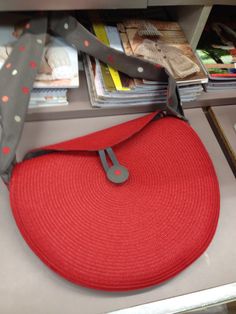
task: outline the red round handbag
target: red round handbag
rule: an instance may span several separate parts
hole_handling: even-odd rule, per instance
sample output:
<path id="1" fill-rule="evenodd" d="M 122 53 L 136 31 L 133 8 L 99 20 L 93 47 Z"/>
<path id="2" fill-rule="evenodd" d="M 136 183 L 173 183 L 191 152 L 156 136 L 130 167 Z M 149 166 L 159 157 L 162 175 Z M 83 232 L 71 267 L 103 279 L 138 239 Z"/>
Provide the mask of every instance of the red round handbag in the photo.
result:
<path id="1" fill-rule="evenodd" d="M 131 76 L 160 81 L 169 86 L 165 107 L 157 106 L 158 112 L 82 137 L 29 152 L 21 162 L 15 164 L 15 153 L 23 127 L 31 90 L 40 63 L 47 30 L 47 17 L 42 14 L 28 23 L 25 31 L 15 45 L 11 54 L 1 70 L 0 79 L 0 111 L 2 116 L 1 125 L 3 129 L 0 145 L 0 175 L 9 187 L 11 205 L 17 225 L 27 243 L 42 261 L 57 273 L 74 283 L 93 288 L 112 291 L 122 291 L 145 288 L 162 282 L 174 276 L 187 267 L 203 253 L 213 237 L 218 221 L 220 201 L 218 181 L 210 158 L 200 139 L 187 122 L 180 118 L 179 100 L 175 83 L 162 67 L 143 60 L 127 56 L 102 44 L 72 17 L 65 16 L 52 18 L 49 23 L 52 31 L 64 37 L 69 43 Z"/>
<path id="2" fill-rule="evenodd" d="M 14 169 L 10 184 L 11 205 L 18 226 L 24 238 L 35 253 L 52 269 L 69 280 L 84 286 L 112 291 L 138 289 L 159 283 L 172 277 L 184 269 L 203 253 L 209 244 L 215 232 L 219 214 L 219 192 L 217 178 L 211 161 L 204 147 L 196 133 L 187 123 L 176 118 L 166 117 L 153 121 L 154 113 L 146 116 L 99 132 L 69 141 L 40 149 L 33 153 L 41 155 L 18 164 Z M 113 147 L 113 155 L 119 163 L 115 166 L 107 157 L 108 171 L 103 170 L 97 151 L 104 150 L 108 147 Z M 117 177 L 122 176 L 125 168 L 130 175 L 125 177 L 125 181 L 118 184 L 109 179 L 110 171 Z"/>

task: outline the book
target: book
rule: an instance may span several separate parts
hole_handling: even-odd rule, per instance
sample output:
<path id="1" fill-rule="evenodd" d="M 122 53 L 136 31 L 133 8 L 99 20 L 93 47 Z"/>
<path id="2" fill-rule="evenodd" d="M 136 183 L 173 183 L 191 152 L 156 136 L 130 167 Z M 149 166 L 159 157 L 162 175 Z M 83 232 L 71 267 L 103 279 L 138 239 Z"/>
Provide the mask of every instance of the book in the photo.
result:
<path id="1" fill-rule="evenodd" d="M 201 65 L 196 57 L 183 32 L 179 24 L 175 22 L 167 21 L 148 20 L 136 19 L 127 19 L 117 24 L 125 52 L 129 55 L 134 55 L 138 57 L 146 59 L 154 63 L 160 64 L 165 67 L 168 71 L 176 80 L 178 84 L 197 84 L 206 83 L 208 79 Z"/>
<path id="2" fill-rule="evenodd" d="M 111 27 L 105 26 L 101 19 L 99 15 L 94 13 L 90 13 L 90 16 L 92 20 L 92 25 L 93 31 L 96 36 L 102 43 L 115 49 L 121 49 L 121 45 L 119 41 L 116 39 L 120 36 L 119 35 L 116 31 L 116 29 Z M 102 64 L 102 71 L 104 78 L 106 81 L 110 79 L 107 72 L 107 67 L 109 71 L 111 78 L 113 81 L 116 90 L 126 90 L 127 88 L 122 85 L 122 83 L 119 72 L 115 69 L 109 65 L 106 65 Z"/>
<path id="3" fill-rule="evenodd" d="M 209 74 L 209 77 L 214 80 L 229 80 L 236 79 L 236 23 L 231 21 L 218 22 L 211 19 L 206 26 L 198 45 L 197 50 L 198 55 L 206 69 Z"/>
<path id="4" fill-rule="evenodd" d="M 67 94 L 67 89 L 57 89 L 59 88 L 51 89 L 36 88 L 32 90 L 30 98 L 29 107 L 30 108 L 42 107 L 55 106 L 68 105 Z"/>
<path id="5" fill-rule="evenodd" d="M 41 63 L 34 85 L 37 88 L 74 88 L 79 86 L 79 76 L 78 55 L 76 49 L 67 45 L 63 40 L 58 37 L 47 35 L 44 51 Z M 25 26 L 26 21 L 22 20 L 20 16 L 15 15 L 13 19 L 7 21 L 3 18 L 0 23 L 0 69 L 6 61 L 12 50 L 14 43 L 21 34 Z"/>
<path id="6" fill-rule="evenodd" d="M 133 106 L 155 104 L 165 104 L 167 99 L 167 86 L 163 86 L 161 89 L 156 89 L 154 85 L 153 89 L 146 90 L 142 88 L 139 88 L 134 85 L 130 90 L 126 91 L 110 91 L 106 89 L 104 85 L 101 71 L 100 62 L 94 58 L 84 55 L 84 65 L 87 81 L 90 99 L 92 106 L 97 107 L 110 107 Z"/>
<path id="7" fill-rule="evenodd" d="M 225 92 L 236 89 L 236 30 L 235 13 L 229 7 L 214 7 L 209 17 L 197 47 L 197 54 L 207 73 L 210 81 L 204 85 L 205 91 L 209 93 Z"/>
<path id="8" fill-rule="evenodd" d="M 167 99 L 168 82 L 164 82 L 150 81 L 142 79 L 131 78 L 123 73 L 116 71 L 116 77 L 109 66 L 91 57 L 84 55 L 84 67 L 86 75 L 90 99 L 92 106 L 99 107 L 114 107 L 140 105 L 154 105 L 156 104 L 165 106 Z M 111 23 L 107 23 L 96 16 L 92 15 L 92 27 L 95 34 L 103 43 L 128 55 L 134 55 L 138 57 L 145 57 L 134 51 L 140 47 L 140 42 L 137 41 L 136 32 L 140 33 L 140 21 L 136 18 L 122 20 L 122 22 Z M 196 60 L 197 64 L 186 57 L 185 64 L 187 59 L 191 67 L 186 69 L 188 74 L 184 81 L 179 80 L 178 83 L 181 99 L 188 101 L 194 100 L 203 90 L 201 83 L 207 81 L 207 76 L 204 72 L 199 62 L 191 49 L 178 24 L 174 22 L 168 23 L 168 29 L 165 41 L 169 43 L 170 41 L 176 43 L 186 46 L 187 55 L 191 55 Z M 157 28 L 151 28 L 148 23 L 148 29 L 142 29 L 142 38 L 145 34 L 148 38 L 156 36 L 163 36 Z M 163 33 L 167 22 L 159 21 Z M 194 80 L 192 75 L 198 73 L 198 79 Z M 183 52 L 178 52 L 182 56 Z M 119 82 L 115 79 L 119 77 Z M 181 61 L 179 67 L 183 64 Z"/>

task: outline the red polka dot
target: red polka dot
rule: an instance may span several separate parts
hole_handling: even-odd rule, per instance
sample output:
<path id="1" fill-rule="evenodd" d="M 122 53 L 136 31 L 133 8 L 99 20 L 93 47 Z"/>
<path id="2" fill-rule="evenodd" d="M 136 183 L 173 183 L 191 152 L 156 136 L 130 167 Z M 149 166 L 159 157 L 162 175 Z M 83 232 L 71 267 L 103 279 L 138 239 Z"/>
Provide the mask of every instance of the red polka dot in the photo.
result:
<path id="1" fill-rule="evenodd" d="M 22 87 L 22 92 L 25 94 L 29 94 L 30 91 L 28 87 Z"/>
<path id="2" fill-rule="evenodd" d="M 4 146 L 2 149 L 2 153 L 5 155 L 9 154 L 10 152 L 10 148 L 8 146 Z"/>
<path id="3" fill-rule="evenodd" d="M 111 55 L 108 56 L 108 60 L 110 63 L 114 63 L 114 57 Z"/>
<path id="4" fill-rule="evenodd" d="M 121 176 L 121 170 L 117 169 L 114 171 L 115 175 L 119 176 L 120 174 Z"/>
<path id="5" fill-rule="evenodd" d="M 155 64 L 155 67 L 157 68 L 161 68 L 163 67 L 159 64 Z"/>
<path id="6" fill-rule="evenodd" d="M 26 49 L 24 45 L 20 45 L 19 47 L 19 51 L 22 52 L 24 52 Z"/>
<path id="7" fill-rule="evenodd" d="M 173 99 L 171 98 L 169 98 L 169 104 L 172 104 L 173 103 Z"/>
<path id="8" fill-rule="evenodd" d="M 2 101 L 5 103 L 9 101 L 9 97 L 5 95 L 6 96 L 2 96 Z"/>
<path id="9" fill-rule="evenodd" d="M 33 69 L 35 69 L 37 67 L 37 63 L 36 62 L 32 60 L 32 61 L 29 62 L 30 67 Z"/>
<path id="10" fill-rule="evenodd" d="M 11 68 L 12 64 L 11 63 L 7 63 L 5 67 L 8 69 Z"/>
<path id="11" fill-rule="evenodd" d="M 31 26 L 30 23 L 27 23 L 25 26 L 26 29 L 30 29 Z"/>

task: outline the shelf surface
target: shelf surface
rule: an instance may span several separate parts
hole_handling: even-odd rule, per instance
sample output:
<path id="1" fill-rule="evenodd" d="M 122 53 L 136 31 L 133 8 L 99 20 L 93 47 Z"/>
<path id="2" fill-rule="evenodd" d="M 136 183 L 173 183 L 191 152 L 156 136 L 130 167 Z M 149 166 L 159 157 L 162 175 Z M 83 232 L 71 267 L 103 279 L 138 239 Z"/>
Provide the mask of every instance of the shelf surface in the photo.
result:
<path id="1" fill-rule="evenodd" d="M 0 181 L 0 206 L 1 210 L 0 229 L 0 250 L 1 254 L 0 265 L 0 313 L 9 314 L 21 313 L 28 314 L 37 314 L 52 313 L 63 314 L 67 313 L 74 314 L 94 314 L 105 313 L 138 305 L 165 300 L 195 292 L 219 286 L 229 295 L 227 289 L 221 286 L 231 284 L 236 281 L 236 250 L 232 244 L 236 238 L 236 230 L 235 226 L 236 214 L 235 208 L 236 198 L 236 181 L 223 154 L 201 109 L 191 109 L 185 111 L 187 117 L 205 145 L 213 161 L 219 179 L 221 194 L 221 210 L 219 224 L 214 239 L 205 253 L 196 261 L 184 271 L 174 278 L 158 286 L 144 290 L 125 293 L 107 293 L 90 289 L 86 289 L 72 284 L 61 278 L 46 267 L 32 252 L 25 243 L 16 227 L 9 204 L 9 198 L 7 190 Z M 26 123 L 24 130 L 19 153 L 33 148 L 82 135 L 97 130 L 137 117 L 137 115 L 120 116 L 80 119 Z M 212 293 L 212 300 L 219 294 Z M 144 309 L 134 313 L 146 313 Z M 203 299 L 199 298 L 198 306 Z M 160 310 L 152 313 L 162 313 Z M 234 297 L 236 297 L 234 288 Z"/>
<path id="2" fill-rule="evenodd" d="M 231 105 L 233 106 L 221 107 L 212 107 L 211 109 L 220 127 L 221 131 L 224 135 L 232 150 L 232 152 L 236 157 L 236 128 L 235 130 L 234 126 L 236 123 L 236 105 Z"/>
<path id="3" fill-rule="evenodd" d="M 87 87 L 86 79 L 84 73 L 85 72 L 80 72 L 80 88 L 70 90 L 68 95 L 69 101 L 69 106 L 62 106 L 39 108 L 29 109 L 27 119 L 27 121 L 55 120 L 60 119 L 86 118 L 87 117 L 98 117 L 114 115 L 132 114 L 150 112 L 156 109 L 156 105 L 135 106 L 135 105 L 128 107 L 106 108 L 93 108 L 90 103 Z M 186 109 L 199 107 L 227 105 L 236 104 L 236 90 L 227 92 L 204 93 L 195 101 L 183 103 L 183 108 Z"/>
<path id="4" fill-rule="evenodd" d="M 216 106 L 229 105 L 236 104 L 236 89 L 234 90 L 227 91 L 222 92 L 208 93 L 204 92 L 198 97 L 196 101 L 183 103 L 183 106 L 185 109 L 190 108 L 202 107 L 211 106 Z"/>
<path id="5" fill-rule="evenodd" d="M 230 165 L 233 172 L 236 177 L 236 130 L 234 124 L 236 127 L 236 105 L 224 107 L 221 106 L 215 107 L 209 107 L 206 112 L 208 119 L 209 123 L 210 123 L 213 130 Z"/>

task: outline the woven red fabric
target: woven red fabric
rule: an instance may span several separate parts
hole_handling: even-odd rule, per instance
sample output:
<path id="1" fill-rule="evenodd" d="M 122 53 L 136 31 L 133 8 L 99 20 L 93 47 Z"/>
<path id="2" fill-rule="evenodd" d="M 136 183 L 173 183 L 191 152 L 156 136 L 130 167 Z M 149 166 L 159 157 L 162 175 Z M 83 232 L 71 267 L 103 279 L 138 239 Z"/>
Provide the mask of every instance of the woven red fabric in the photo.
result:
<path id="1" fill-rule="evenodd" d="M 96 151 L 107 148 L 107 147 L 111 147 L 120 143 L 126 140 L 143 129 L 158 113 L 154 111 L 154 113 L 149 114 L 139 118 L 114 126 L 110 128 L 99 131 L 77 138 L 67 141 L 44 147 L 39 150 L 72 151 L 81 150 L 92 151 Z"/>
<path id="2" fill-rule="evenodd" d="M 128 181 L 121 185 L 116 185 L 108 181 L 96 152 L 57 152 L 25 161 L 15 167 L 10 184 L 10 195 L 14 216 L 20 231 L 31 248 L 49 267 L 72 282 L 89 287 L 112 291 L 139 289 L 160 283 L 176 275 L 200 256 L 210 243 L 216 229 L 219 213 L 219 191 L 217 178 L 211 161 L 202 143 L 194 131 L 187 123 L 175 118 L 164 118 L 160 120 L 152 122 L 133 137 L 115 146 L 114 150 L 120 163 L 129 169 L 130 175 Z M 112 127 L 109 131 L 111 141 L 118 136 Z M 93 141 L 93 136 L 88 137 Z"/>

